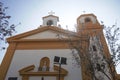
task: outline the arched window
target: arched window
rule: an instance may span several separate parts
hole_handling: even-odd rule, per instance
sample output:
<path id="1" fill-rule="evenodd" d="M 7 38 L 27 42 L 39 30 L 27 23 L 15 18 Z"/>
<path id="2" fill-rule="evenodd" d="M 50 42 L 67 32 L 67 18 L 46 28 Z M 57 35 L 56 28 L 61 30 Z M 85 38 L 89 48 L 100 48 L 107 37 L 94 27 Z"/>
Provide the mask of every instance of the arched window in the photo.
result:
<path id="1" fill-rule="evenodd" d="M 91 19 L 89 18 L 85 18 L 85 22 L 91 22 Z"/>
<path id="2" fill-rule="evenodd" d="M 50 61 L 48 57 L 44 57 L 40 60 L 40 64 L 38 70 L 39 71 L 49 71 Z"/>
<path id="3" fill-rule="evenodd" d="M 48 27 L 49 26 L 53 25 L 53 21 L 52 20 L 48 20 L 47 23 Z"/>

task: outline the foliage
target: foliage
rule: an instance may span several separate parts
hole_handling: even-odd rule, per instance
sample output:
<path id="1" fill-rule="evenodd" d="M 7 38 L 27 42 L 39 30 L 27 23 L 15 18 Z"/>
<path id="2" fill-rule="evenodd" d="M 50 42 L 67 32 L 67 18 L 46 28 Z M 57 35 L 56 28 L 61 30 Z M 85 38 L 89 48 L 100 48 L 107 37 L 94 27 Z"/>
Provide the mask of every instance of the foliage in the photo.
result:
<path id="1" fill-rule="evenodd" d="M 112 64 L 115 66 L 117 66 L 120 62 L 120 28 L 118 27 L 116 26 L 118 25 L 113 25 L 112 27 L 108 27 L 104 26 L 105 28 L 105 35 L 107 39 L 110 50 L 111 54 L 111 58 L 113 62 Z"/>
<path id="2" fill-rule="evenodd" d="M 98 33 L 94 31 L 92 33 L 96 35 L 94 36 L 92 36 L 88 34 L 84 35 L 76 36 L 72 34 L 68 34 L 68 39 L 70 39 L 64 42 L 68 43 L 72 51 L 72 54 L 77 63 L 76 63 L 78 66 L 83 65 L 85 66 L 80 66 L 85 69 L 81 72 L 85 72 L 83 74 L 87 75 L 87 77 L 88 75 L 90 80 L 117 80 L 115 67 L 117 67 L 117 66 L 120 62 L 120 42 L 119 44 L 120 40 L 120 30 L 118 26 L 114 25 L 111 27 L 106 27 L 103 25 L 104 26 L 105 34 L 106 38 L 108 42 L 109 50 L 111 54 L 107 55 L 105 54 L 108 54 L 104 52 L 104 48 L 106 47 L 105 45 L 101 43 L 101 33 Z M 57 35 L 59 39 L 64 40 L 61 35 Z M 77 40 L 75 41 L 74 42 L 73 37 L 76 37 Z M 78 55 L 80 56 L 77 56 Z"/>
<path id="3" fill-rule="evenodd" d="M 13 34 L 14 31 L 15 33 L 15 25 L 14 24 L 10 25 L 9 22 L 9 20 L 11 16 L 8 16 L 6 13 L 6 9 L 8 9 L 8 7 L 3 7 L 3 3 L 1 1 L 0 4 L 0 41 L 1 43 L 0 44 L 2 45 L 2 42 L 6 42 L 5 39 L 6 37 L 14 35 Z M 3 46 L 0 46 L 1 49 L 5 49 L 5 47 Z"/>
<path id="4" fill-rule="evenodd" d="M 107 61 L 108 65 L 111 69 L 111 71 L 110 71 L 113 76 L 114 74 L 113 79 L 115 80 L 116 78 L 115 71 L 116 73 L 115 69 L 119 64 L 120 62 L 120 29 L 117 25 L 116 23 L 115 25 L 114 25 L 110 27 L 108 27 L 104 26 L 106 39 L 107 39 L 109 48 L 111 55 L 111 56 Z M 114 69 L 112 68 L 113 66 L 116 67 Z"/>

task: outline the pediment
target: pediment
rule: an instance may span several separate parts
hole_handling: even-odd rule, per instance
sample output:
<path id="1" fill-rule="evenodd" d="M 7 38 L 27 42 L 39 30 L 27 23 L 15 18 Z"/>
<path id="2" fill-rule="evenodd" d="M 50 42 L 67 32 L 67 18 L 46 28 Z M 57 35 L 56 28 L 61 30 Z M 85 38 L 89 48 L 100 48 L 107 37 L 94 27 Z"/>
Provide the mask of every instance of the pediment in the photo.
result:
<path id="1" fill-rule="evenodd" d="M 34 65 L 29 65 L 31 66 L 28 66 L 19 70 L 19 74 L 23 76 L 24 78 L 25 75 L 29 75 L 26 77 L 33 76 L 57 76 L 58 75 L 59 67 L 59 66 L 54 65 L 54 70 L 52 71 L 36 71 L 38 72 L 33 71 L 35 67 Z M 69 73 L 68 72 L 66 69 L 62 68 L 61 69 L 61 76 L 65 76 Z"/>
<path id="2" fill-rule="evenodd" d="M 51 30 L 45 30 L 47 31 L 43 31 L 39 33 L 38 33 L 28 36 L 27 36 L 21 39 L 57 39 L 59 34 L 61 36 L 64 38 L 67 38 L 67 36 L 61 33 L 56 32 Z"/>
<path id="3" fill-rule="evenodd" d="M 8 42 L 12 41 L 27 40 L 41 40 L 41 39 L 43 40 L 48 39 L 46 40 L 53 39 L 59 39 L 59 37 L 65 38 L 69 38 L 67 37 L 71 34 L 72 35 L 76 35 L 76 33 L 71 31 L 66 30 L 58 27 L 52 26 L 44 26 L 46 27 L 42 27 L 31 31 L 27 32 L 14 36 L 7 39 Z"/>

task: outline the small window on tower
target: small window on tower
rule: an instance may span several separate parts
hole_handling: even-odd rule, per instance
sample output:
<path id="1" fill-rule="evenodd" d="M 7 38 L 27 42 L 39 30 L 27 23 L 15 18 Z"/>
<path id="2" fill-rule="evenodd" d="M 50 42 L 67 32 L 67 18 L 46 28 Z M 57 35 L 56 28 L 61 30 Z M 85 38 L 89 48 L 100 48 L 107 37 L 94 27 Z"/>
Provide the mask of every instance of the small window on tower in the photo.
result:
<path id="1" fill-rule="evenodd" d="M 53 25 L 53 21 L 52 20 L 48 20 L 47 23 L 48 27 L 49 26 Z"/>
<path id="2" fill-rule="evenodd" d="M 92 46 L 93 50 L 93 51 L 97 51 L 96 46 L 94 45 Z"/>
<path id="3" fill-rule="evenodd" d="M 90 22 L 92 20 L 89 18 L 85 18 L 85 22 Z"/>

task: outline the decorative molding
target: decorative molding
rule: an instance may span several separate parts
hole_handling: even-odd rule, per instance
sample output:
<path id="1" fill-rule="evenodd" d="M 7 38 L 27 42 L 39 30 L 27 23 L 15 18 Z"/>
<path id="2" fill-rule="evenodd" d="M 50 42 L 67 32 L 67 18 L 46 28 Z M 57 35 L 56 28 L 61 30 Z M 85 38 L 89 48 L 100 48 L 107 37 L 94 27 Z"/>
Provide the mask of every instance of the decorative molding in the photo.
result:
<path id="1" fill-rule="evenodd" d="M 23 68 L 20 70 L 19 69 L 19 73 L 22 73 L 27 72 L 33 70 L 34 70 L 35 66 L 34 65 L 30 65 L 30 66 Z"/>
<path id="2" fill-rule="evenodd" d="M 41 71 L 35 72 L 30 70 L 34 70 L 35 66 L 34 65 L 30 65 L 30 66 L 23 68 L 19 70 L 19 74 L 22 76 L 22 80 L 29 80 L 29 77 L 32 76 L 53 76 L 57 78 L 58 78 L 59 73 L 58 70 L 59 72 L 59 67 L 55 65 L 54 66 L 54 71 L 50 72 L 52 71 Z M 64 78 L 68 73 L 68 71 L 62 68 L 61 69 L 61 74 L 60 72 L 61 77 L 60 80 L 64 80 Z"/>

